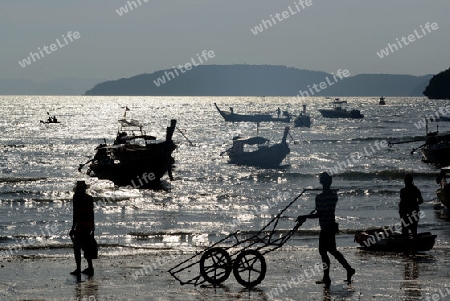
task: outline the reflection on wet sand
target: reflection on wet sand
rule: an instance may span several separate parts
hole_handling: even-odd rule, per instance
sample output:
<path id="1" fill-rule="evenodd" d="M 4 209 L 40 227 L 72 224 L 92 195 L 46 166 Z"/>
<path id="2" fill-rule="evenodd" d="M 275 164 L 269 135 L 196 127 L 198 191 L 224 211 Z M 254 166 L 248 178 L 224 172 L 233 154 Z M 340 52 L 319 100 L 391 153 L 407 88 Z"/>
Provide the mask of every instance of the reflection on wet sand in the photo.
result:
<path id="1" fill-rule="evenodd" d="M 332 287 L 328 289 L 324 287 L 323 292 L 323 301 L 342 300 L 351 300 L 352 296 L 354 295 L 355 291 L 355 290 L 350 283 L 345 287 L 341 287 L 333 285 L 332 286 Z"/>
<path id="2" fill-rule="evenodd" d="M 419 268 L 417 260 L 408 260 L 405 262 L 404 273 L 404 282 L 400 284 L 400 289 L 404 291 L 404 301 L 408 301 L 421 300 L 422 298 L 422 289 L 420 285 L 418 280 L 419 276 Z"/>
<path id="3" fill-rule="evenodd" d="M 256 287 L 252 288 L 243 288 L 238 293 L 234 292 L 226 285 L 219 285 L 215 286 L 209 285 L 204 285 L 200 291 L 200 293 L 197 297 L 197 299 L 202 301 L 205 300 L 257 300 L 266 301 L 270 300 L 264 290 Z"/>
<path id="4" fill-rule="evenodd" d="M 81 280 L 81 277 L 77 277 L 77 282 L 75 286 L 75 289 L 74 294 L 75 300 L 81 300 L 92 301 L 99 300 L 98 293 L 98 284 L 94 279 L 93 277 L 89 277 L 88 280 L 84 281 Z"/>

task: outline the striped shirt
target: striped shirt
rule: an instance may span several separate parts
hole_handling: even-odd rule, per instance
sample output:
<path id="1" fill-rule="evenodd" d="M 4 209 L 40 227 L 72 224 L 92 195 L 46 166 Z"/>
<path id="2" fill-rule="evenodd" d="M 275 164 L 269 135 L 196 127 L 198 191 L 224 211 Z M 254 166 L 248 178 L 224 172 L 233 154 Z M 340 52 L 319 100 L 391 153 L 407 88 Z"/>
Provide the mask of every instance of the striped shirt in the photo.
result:
<path id="1" fill-rule="evenodd" d="M 317 196 L 315 201 L 317 214 L 319 215 L 319 224 L 322 230 L 335 230 L 335 209 L 337 204 L 338 198 L 336 193 L 330 190 L 326 190 Z"/>

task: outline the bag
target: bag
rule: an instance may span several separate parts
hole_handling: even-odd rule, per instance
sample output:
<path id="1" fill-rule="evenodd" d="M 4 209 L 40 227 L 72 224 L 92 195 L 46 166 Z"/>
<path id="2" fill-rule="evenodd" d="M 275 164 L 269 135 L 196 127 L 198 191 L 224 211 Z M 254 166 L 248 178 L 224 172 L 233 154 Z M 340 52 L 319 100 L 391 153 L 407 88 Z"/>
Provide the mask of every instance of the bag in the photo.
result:
<path id="1" fill-rule="evenodd" d="M 83 247 L 84 252 L 84 256 L 85 258 L 96 259 L 98 258 L 98 245 L 94 237 L 94 236 L 93 232 L 89 237 L 89 238 L 85 247 L 84 249 Z"/>
<path id="2" fill-rule="evenodd" d="M 98 245 L 95 239 L 93 234 L 92 233 L 91 240 L 92 245 L 91 252 L 91 259 L 97 259 L 98 257 Z"/>
<path id="3" fill-rule="evenodd" d="M 336 221 L 334 224 L 334 230 L 337 235 L 339 232 L 339 225 Z"/>

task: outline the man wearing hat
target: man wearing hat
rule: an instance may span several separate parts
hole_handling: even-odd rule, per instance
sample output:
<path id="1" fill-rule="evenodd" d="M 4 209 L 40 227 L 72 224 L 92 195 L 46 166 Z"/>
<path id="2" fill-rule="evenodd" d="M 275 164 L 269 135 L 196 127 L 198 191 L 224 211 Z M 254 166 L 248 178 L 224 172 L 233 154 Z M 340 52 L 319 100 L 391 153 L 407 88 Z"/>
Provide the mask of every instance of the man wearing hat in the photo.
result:
<path id="1" fill-rule="evenodd" d="M 92 258 L 90 250 L 92 246 L 91 241 L 91 237 L 95 228 L 94 223 L 94 205 L 92 196 L 87 194 L 86 189 L 90 187 L 83 181 L 77 181 L 76 185 L 73 190 L 74 191 L 73 200 L 73 224 L 70 233 L 74 246 L 74 252 L 76 264 L 76 270 L 70 274 L 78 276 L 82 273 L 92 276 L 94 273 L 92 262 Z M 82 271 L 81 272 L 81 249 L 84 249 L 84 256 L 88 263 L 88 268 Z"/>
<path id="2" fill-rule="evenodd" d="M 404 178 L 405 187 L 401 189 L 400 194 L 399 213 L 401 220 L 402 230 L 402 234 L 408 239 L 404 255 L 409 255 L 409 250 L 414 254 L 416 253 L 417 235 L 417 231 L 419 219 L 420 212 L 419 205 L 423 203 L 423 199 L 420 191 L 414 184 L 412 175 L 408 173 Z M 409 232 L 411 232 L 413 239 L 412 244 L 409 240 Z"/>
<path id="3" fill-rule="evenodd" d="M 316 213 L 306 216 L 299 216 L 297 221 L 304 222 L 308 218 L 318 218 L 320 227 L 319 242 L 319 252 L 322 259 L 324 275 L 322 280 L 315 282 L 319 284 L 325 284 L 326 289 L 330 287 L 331 281 L 329 274 L 330 270 L 330 259 L 327 253 L 329 252 L 332 255 L 338 260 L 347 271 L 347 282 L 350 283 L 352 277 L 355 273 L 355 271 L 349 264 L 341 253 L 337 250 L 336 245 L 335 235 L 337 231 L 337 225 L 335 221 L 335 210 L 338 199 L 337 194 L 330 188 L 332 183 L 332 178 L 328 173 L 324 172 L 319 175 L 319 180 L 323 187 L 323 191 L 315 198 Z"/>

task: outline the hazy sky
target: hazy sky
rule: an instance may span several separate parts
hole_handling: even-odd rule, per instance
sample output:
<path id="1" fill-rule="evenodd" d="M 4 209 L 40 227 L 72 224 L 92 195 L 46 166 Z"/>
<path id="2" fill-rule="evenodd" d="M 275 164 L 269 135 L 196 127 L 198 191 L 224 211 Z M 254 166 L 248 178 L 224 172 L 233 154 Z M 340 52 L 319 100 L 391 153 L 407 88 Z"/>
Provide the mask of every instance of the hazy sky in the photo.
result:
<path id="1" fill-rule="evenodd" d="M 36 80 L 44 80 L 63 77 L 116 79 L 168 68 L 189 62 L 204 50 L 214 50 L 215 57 L 208 60 L 207 64 L 234 64 L 239 63 L 285 65 L 305 69 L 334 72 L 338 69 L 348 69 L 352 75 L 363 73 L 384 73 L 421 75 L 440 72 L 450 67 L 450 0 L 311 0 L 311 5 L 302 7 L 297 0 L 134 0 L 138 7 L 131 10 L 125 0 L 0 0 L 0 33 L 2 44 L 0 78 L 24 78 Z M 392 52 L 382 59 L 376 54 L 389 43 L 394 44 L 403 37 L 413 34 L 416 29 L 421 37 Z M 50 52 L 24 68 L 18 63 L 45 46 Z M 271 14 L 277 23 L 256 35 L 250 29 L 269 19 Z M 424 27 L 427 22 L 436 22 L 439 28 L 424 35 L 420 26 Z M 80 36 L 71 42 L 66 38 L 69 31 L 78 31 Z M 126 5 L 129 11 L 121 16 L 115 11 Z M 274 14 L 284 12 L 287 17 L 280 22 Z M 54 52 L 49 49 L 53 43 Z M 68 42 L 64 43 L 63 34 Z M 57 39 L 63 47 L 58 46 Z"/>

